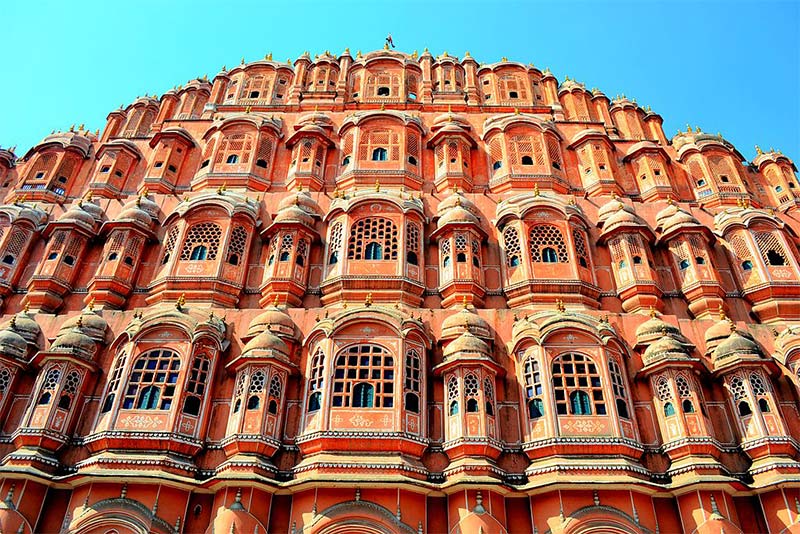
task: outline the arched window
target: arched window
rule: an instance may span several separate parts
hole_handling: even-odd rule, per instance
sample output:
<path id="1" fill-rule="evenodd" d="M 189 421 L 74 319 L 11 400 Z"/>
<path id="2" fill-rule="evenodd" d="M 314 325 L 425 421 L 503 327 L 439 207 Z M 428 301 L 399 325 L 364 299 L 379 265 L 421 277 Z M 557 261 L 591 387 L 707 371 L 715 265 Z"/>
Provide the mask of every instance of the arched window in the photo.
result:
<path id="1" fill-rule="evenodd" d="M 164 254 L 161 263 L 162 265 L 168 262 L 173 251 L 175 247 L 180 230 L 179 225 L 173 225 L 170 229 L 164 242 Z"/>
<path id="2" fill-rule="evenodd" d="M 166 349 L 156 349 L 145 353 L 137 358 L 133 366 L 123 400 L 122 409 L 168 410 L 171 408 L 180 369 L 180 358 L 176 352 Z"/>
<path id="3" fill-rule="evenodd" d="M 279 262 L 285 262 L 289 261 L 294 243 L 294 240 L 292 234 L 284 234 L 281 240 L 281 244 L 279 258 Z"/>
<path id="4" fill-rule="evenodd" d="M 675 415 L 675 410 L 674 405 L 670 402 L 666 402 L 664 405 L 664 413 L 667 417 Z"/>
<path id="5" fill-rule="evenodd" d="M 58 407 L 67 410 L 71 408 L 72 401 L 77 393 L 81 380 L 81 376 L 77 371 L 73 370 L 66 376 L 59 400 Z"/>
<path id="6" fill-rule="evenodd" d="M 238 265 L 244 259 L 244 255 L 246 251 L 247 241 L 247 232 L 244 227 L 236 225 L 231 234 L 231 239 L 228 245 L 227 258 L 227 263 L 233 265 Z"/>
<path id="7" fill-rule="evenodd" d="M 412 349 L 406 352 L 405 361 L 404 387 L 405 391 L 405 408 L 410 412 L 415 413 L 419 413 L 419 400 L 421 377 L 421 358 L 416 350 Z"/>
<path id="8" fill-rule="evenodd" d="M 763 376 L 759 373 L 754 372 L 749 375 L 749 380 L 752 391 L 761 412 L 771 412 L 768 398 L 770 389 Z"/>
<path id="9" fill-rule="evenodd" d="M 342 238 L 343 226 L 341 222 L 336 222 L 331 231 L 331 235 L 329 243 L 329 265 L 333 265 L 339 262 L 338 261 L 342 243 Z"/>
<path id="10" fill-rule="evenodd" d="M 470 373 L 464 377 L 464 394 L 467 413 L 479 412 L 479 383 L 477 378 L 474 374 Z"/>
<path id="11" fill-rule="evenodd" d="M 575 247 L 576 256 L 581 267 L 588 268 L 589 264 L 589 258 L 583 232 L 573 228 L 572 234 Z"/>
<path id="12" fill-rule="evenodd" d="M 238 134 L 226 135 L 222 140 L 219 146 L 215 160 L 215 165 L 226 164 L 226 165 L 245 164 L 250 163 L 254 146 L 254 139 L 252 134 Z"/>
<path id="13" fill-rule="evenodd" d="M 457 379 L 455 376 L 451 376 L 448 381 L 447 388 L 447 396 L 449 405 L 448 412 L 451 416 L 459 414 L 459 387 Z"/>
<path id="14" fill-rule="evenodd" d="M 397 227 L 391 220 L 379 217 L 369 217 L 358 220 L 351 229 L 350 237 L 348 245 L 348 259 L 357 260 L 397 260 L 398 246 L 398 236 Z"/>
<path id="15" fill-rule="evenodd" d="M 414 265 L 418 265 L 418 253 L 420 246 L 420 231 L 417 225 L 409 222 L 406 226 L 406 255 L 407 263 Z"/>
<path id="16" fill-rule="evenodd" d="M 48 370 L 45 376 L 45 379 L 42 386 L 40 395 L 37 404 L 40 405 L 47 405 L 51 402 L 53 393 L 56 389 L 60 380 L 61 374 L 61 369 L 58 367 L 53 367 Z"/>
<path id="17" fill-rule="evenodd" d="M 777 234 L 777 231 L 767 232 L 754 232 L 754 238 L 760 252 L 766 263 L 771 266 L 781 266 L 789 264 L 788 258 L 782 243 Z"/>
<path id="18" fill-rule="evenodd" d="M 273 374 L 271 378 L 268 393 L 269 400 L 268 405 L 268 411 L 270 414 L 277 415 L 279 406 L 282 396 L 283 385 L 281 376 L 277 374 Z"/>
<path id="19" fill-rule="evenodd" d="M 728 386 L 737 409 L 738 414 L 742 417 L 752 415 L 752 410 L 748 401 L 749 398 L 743 378 L 739 375 L 735 375 L 729 381 Z"/>
<path id="20" fill-rule="evenodd" d="M 667 378 L 662 376 L 658 380 L 656 387 L 656 392 L 659 399 L 663 404 L 664 415 L 668 417 L 676 414 L 673 402 L 673 393 L 672 388 Z"/>
<path id="21" fill-rule="evenodd" d="M 741 266 L 744 271 L 748 271 L 752 270 L 753 266 L 752 262 L 749 260 L 744 260 L 746 261 L 742 262 Z"/>
<path id="22" fill-rule="evenodd" d="M 309 394 L 308 411 L 311 412 L 319 410 L 321 406 L 321 399 L 324 377 L 324 366 L 325 356 L 321 349 L 318 349 L 314 355 L 311 362 L 311 369 L 309 381 Z"/>
<path id="23" fill-rule="evenodd" d="M 557 226 L 548 224 L 539 224 L 530 229 L 529 239 L 532 261 L 537 263 L 546 262 L 554 262 L 569 263 L 569 257 L 561 230 Z"/>
<path id="24" fill-rule="evenodd" d="M 242 405 L 242 400 L 244 395 L 244 391 L 248 376 L 246 372 L 241 372 L 238 378 L 236 386 L 234 393 L 233 412 L 234 414 L 240 412 Z"/>
<path id="25" fill-rule="evenodd" d="M 394 358 L 381 346 L 369 344 L 353 345 L 345 350 L 336 358 L 333 382 L 332 407 L 367 407 L 388 408 L 393 406 L 394 396 Z M 370 405 L 361 404 L 370 398 Z"/>
<path id="26" fill-rule="evenodd" d="M 439 252 L 443 267 L 449 267 L 451 264 L 451 244 L 449 239 L 445 239 L 440 242 Z"/>
<path id="27" fill-rule="evenodd" d="M 112 409 L 120 382 L 122 373 L 127 359 L 126 353 L 122 353 L 117 360 L 113 369 L 110 375 L 106 396 L 101 409 L 101 413 L 107 413 Z"/>
<path id="28" fill-rule="evenodd" d="M 182 260 L 207 260 L 211 261 L 216 260 L 219 246 L 222 234 L 222 230 L 220 226 L 214 223 L 200 223 L 191 227 L 184 242 L 180 258 Z"/>
<path id="29" fill-rule="evenodd" d="M 557 413 L 561 415 L 584 415 L 588 413 L 593 413 L 604 416 L 607 412 L 599 373 L 593 361 L 589 358 L 581 354 L 566 353 L 556 358 L 552 363 L 552 380 Z M 574 412 L 575 408 L 581 408 L 581 413 Z M 583 412 L 585 406 L 589 412 Z"/>
<path id="30" fill-rule="evenodd" d="M 265 391 L 266 383 L 266 376 L 263 370 L 259 370 L 252 374 L 250 382 L 246 407 L 247 410 L 257 410 L 260 408 L 263 395 Z"/>
<path id="31" fill-rule="evenodd" d="M 189 415 L 197 416 L 200 413 L 201 401 L 206 389 L 206 385 L 209 377 L 210 362 L 208 358 L 198 354 L 194 359 L 189 374 L 184 403 L 183 412 Z"/>
<path id="32" fill-rule="evenodd" d="M 623 418 L 628 419 L 630 418 L 629 414 L 626 388 L 624 378 L 619 363 L 614 359 L 609 359 L 609 369 L 616 406 L 618 415 Z"/>
<path id="33" fill-rule="evenodd" d="M 485 409 L 487 415 L 494 416 L 494 388 L 491 380 L 487 377 L 485 377 L 483 385 L 483 392 L 485 403 Z"/>
<path id="34" fill-rule="evenodd" d="M 682 375 L 678 375 L 676 378 L 676 386 L 680 398 L 682 399 L 681 406 L 684 413 L 693 413 L 695 410 L 694 404 L 692 398 L 691 388 L 686 378 Z"/>
<path id="35" fill-rule="evenodd" d="M 12 374 L 7 367 L 0 367 L 0 398 L 4 397 L 8 393 L 12 378 Z"/>
<path id="36" fill-rule="evenodd" d="M 533 165 L 533 160 L 531 156 L 526 155 L 521 158 L 521 161 L 522 165 L 531 166 Z"/>
<path id="37" fill-rule="evenodd" d="M 503 232 L 503 240 L 506 258 L 507 267 L 515 267 L 520 265 L 520 261 L 521 249 L 519 237 L 516 227 L 508 226 Z"/>
<path id="38" fill-rule="evenodd" d="M 372 152 L 372 161 L 386 161 L 388 157 L 388 153 L 386 149 L 382 147 L 377 147 Z"/>
<path id="39" fill-rule="evenodd" d="M 535 419 L 543 416 L 544 412 L 542 378 L 539 363 L 533 356 L 529 356 L 525 361 L 523 368 L 523 375 L 525 391 L 525 395 L 528 411 L 528 415 L 530 419 Z"/>
<path id="40" fill-rule="evenodd" d="M 298 241 L 297 253 L 295 259 L 295 264 L 300 266 L 304 266 L 306 258 L 308 251 L 308 242 L 303 239 Z"/>

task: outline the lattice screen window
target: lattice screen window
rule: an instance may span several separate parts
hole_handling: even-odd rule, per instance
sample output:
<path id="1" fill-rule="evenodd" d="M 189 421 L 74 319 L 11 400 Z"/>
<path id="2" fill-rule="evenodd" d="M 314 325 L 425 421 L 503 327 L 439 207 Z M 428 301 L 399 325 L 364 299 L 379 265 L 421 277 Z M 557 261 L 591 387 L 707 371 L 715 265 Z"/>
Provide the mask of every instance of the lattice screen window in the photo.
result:
<path id="1" fill-rule="evenodd" d="M 692 413 L 695 411 L 692 399 L 692 389 L 688 380 L 682 375 L 678 375 L 676 378 L 676 386 L 679 396 L 682 400 L 682 408 L 685 413 Z"/>
<path id="2" fill-rule="evenodd" d="M 329 258 L 328 262 L 330 266 L 338 263 L 342 244 L 343 228 L 343 224 L 340 222 L 336 222 L 331 231 L 331 235 L 329 243 Z"/>
<path id="3" fill-rule="evenodd" d="M 162 265 L 168 262 L 174 249 L 176 245 L 180 230 L 177 224 L 171 227 L 165 240 L 164 253 L 161 263 Z"/>
<path id="4" fill-rule="evenodd" d="M 259 168 L 268 169 L 270 165 L 273 152 L 273 141 L 270 137 L 266 136 L 261 139 L 261 140 L 258 146 L 258 150 L 256 156 L 256 167 Z M 247 163 L 247 157 L 243 158 L 243 163 Z"/>
<path id="5" fill-rule="evenodd" d="M 769 396 L 770 388 L 768 379 L 765 379 L 763 375 L 757 372 L 752 372 L 749 377 L 750 386 L 753 394 L 755 396 L 757 405 L 762 413 L 771 411 Z"/>
<path id="6" fill-rule="evenodd" d="M 233 397 L 234 400 L 233 405 L 233 413 L 238 413 L 241 409 L 242 404 L 242 400 L 244 393 L 246 383 L 249 375 L 245 372 L 241 372 L 238 377 Z"/>
<path id="7" fill-rule="evenodd" d="M 686 245 L 683 241 L 674 241 L 670 243 L 669 248 L 675 259 L 681 271 L 687 270 L 690 265 L 689 256 Z"/>
<path id="8" fill-rule="evenodd" d="M 6 367 L 0 367 L 0 398 L 5 397 L 9 390 L 12 377 L 10 370 Z"/>
<path id="9" fill-rule="evenodd" d="M 223 138 L 217 152 L 214 165 L 245 164 L 249 163 L 253 149 L 254 140 L 252 134 L 232 134 Z"/>
<path id="10" fill-rule="evenodd" d="M 557 412 L 560 415 L 605 415 L 607 412 L 599 373 L 593 361 L 589 358 L 581 354 L 572 354 L 568 353 L 557 357 L 552 364 L 552 379 Z"/>
<path id="11" fill-rule="evenodd" d="M 416 224 L 409 222 L 406 226 L 406 257 L 407 263 L 414 265 L 419 265 L 420 235 L 420 229 Z"/>
<path id="12" fill-rule="evenodd" d="M 343 158 L 342 161 L 342 166 L 348 165 L 351 161 L 352 156 L 353 152 L 354 142 L 354 135 L 352 132 L 348 132 L 344 137 L 341 144 L 341 149 Z"/>
<path id="13" fill-rule="evenodd" d="M 789 261 L 785 250 L 779 238 L 774 231 L 766 231 L 764 232 L 754 232 L 754 238 L 758 248 L 766 264 L 772 266 L 789 265 Z"/>
<path id="14" fill-rule="evenodd" d="M 624 378 L 619 363 L 613 359 L 609 359 L 609 371 L 618 415 L 623 418 L 628 419 L 630 418 L 629 414 L 626 387 Z"/>
<path id="15" fill-rule="evenodd" d="M 324 368 L 325 356 L 322 349 L 317 349 L 311 361 L 309 379 L 309 392 L 308 411 L 312 412 L 320 409 L 322 392 L 324 381 Z"/>
<path id="16" fill-rule="evenodd" d="M 485 402 L 485 413 L 488 415 L 493 416 L 495 412 L 494 405 L 494 387 L 490 378 L 486 377 L 483 383 L 483 394 Z"/>
<path id="17" fill-rule="evenodd" d="M 281 239 L 280 252 L 279 257 L 279 261 L 284 262 L 289 261 L 294 244 L 294 240 L 293 235 L 289 234 L 284 234 Z"/>
<path id="18" fill-rule="evenodd" d="M 53 366 L 46 372 L 44 380 L 42 384 L 41 393 L 37 402 L 38 405 L 48 405 L 52 400 L 53 393 L 58 386 L 61 376 L 61 366 Z"/>
<path id="19" fill-rule="evenodd" d="M 281 375 L 276 373 L 271 376 L 268 392 L 268 397 L 267 410 L 270 414 L 277 415 L 279 405 L 282 395 L 283 385 Z"/>
<path id="20" fill-rule="evenodd" d="M 29 241 L 31 236 L 31 232 L 20 228 L 13 228 L 5 241 L 5 249 L 2 254 L 2 263 L 12 265 L 16 263 L 22 252 L 25 246 Z"/>
<path id="21" fill-rule="evenodd" d="M 508 226 L 503 233 L 503 240 L 506 259 L 506 263 L 508 267 L 515 267 L 520 265 L 521 261 L 521 246 L 519 237 L 516 227 Z"/>
<path id="22" fill-rule="evenodd" d="M 233 229 L 228 247 L 226 262 L 232 265 L 238 265 L 243 261 L 247 243 L 247 231 L 241 226 L 237 226 Z"/>
<path id="23" fill-rule="evenodd" d="M 447 388 L 447 396 L 449 405 L 448 410 L 449 415 L 455 415 L 459 413 L 459 387 L 457 379 L 455 376 L 451 376 L 448 381 Z"/>
<path id="24" fill-rule="evenodd" d="M 747 243 L 743 237 L 739 235 L 734 235 L 729 241 L 732 252 L 740 261 L 738 266 L 747 274 L 755 274 L 753 263 L 753 258 Z"/>
<path id="25" fill-rule="evenodd" d="M 210 363 L 209 359 L 201 355 L 199 355 L 194 358 L 189 374 L 186 392 L 187 394 L 184 400 L 183 413 L 196 416 L 199 415 L 202 402 L 202 398 L 205 392 L 207 383 L 209 376 Z"/>
<path id="26" fill-rule="evenodd" d="M 511 163 L 515 165 L 528 165 L 545 166 L 545 161 L 544 154 L 542 148 L 542 143 L 539 135 L 512 135 L 509 140 L 509 155 Z"/>
<path id="27" fill-rule="evenodd" d="M 55 154 L 49 153 L 45 154 L 41 154 L 35 161 L 27 175 L 26 181 L 47 181 L 49 173 L 53 170 L 57 158 Z"/>
<path id="28" fill-rule="evenodd" d="M 122 137 L 133 137 L 136 132 L 137 126 L 144 112 L 143 107 L 137 107 L 130 111 L 122 133 Z"/>
<path id="29" fill-rule="evenodd" d="M 363 161 L 399 161 L 400 157 L 400 134 L 394 131 L 386 130 L 377 130 L 362 133 L 359 149 L 359 159 Z"/>
<path id="30" fill-rule="evenodd" d="M 449 164 L 453 165 L 457 163 L 458 159 L 458 143 L 454 141 L 447 143 L 447 160 Z M 443 144 L 439 146 L 443 148 Z"/>
<path id="31" fill-rule="evenodd" d="M 481 254 L 480 249 L 480 243 L 476 240 L 471 241 L 472 258 L 472 262 L 474 267 L 480 267 L 480 258 Z"/>
<path id="32" fill-rule="evenodd" d="M 394 360 L 387 350 L 377 345 L 363 344 L 350 347 L 337 357 L 334 370 L 332 400 L 332 407 L 374 408 L 389 408 L 393 406 L 394 383 Z"/>
<path id="33" fill-rule="evenodd" d="M 270 91 L 270 86 L 272 83 L 272 76 L 267 76 L 258 74 L 246 77 L 240 88 L 239 95 L 239 99 L 269 99 Z"/>
<path id="34" fill-rule="evenodd" d="M 576 256 L 578 260 L 580 266 L 587 268 L 589 267 L 589 257 L 583 232 L 577 229 L 573 229 L 573 238 L 575 246 L 576 252 Z"/>
<path id="35" fill-rule="evenodd" d="M 459 263 L 463 263 L 467 261 L 467 235 L 459 233 L 455 235 L 455 241 L 456 261 Z"/>
<path id="36" fill-rule="evenodd" d="M 51 239 L 50 251 L 47 259 L 50 260 L 56 259 L 63 248 L 66 240 L 67 234 L 66 230 L 57 230 L 53 235 Z"/>
<path id="37" fill-rule="evenodd" d="M 509 100 L 522 100 L 527 99 L 527 90 L 525 82 L 520 77 L 512 75 L 504 75 L 499 80 L 499 87 L 500 99 L 504 101 Z"/>
<path id="38" fill-rule="evenodd" d="M 207 144 L 204 150 L 203 155 L 203 160 L 201 164 L 201 168 L 205 168 L 209 165 L 212 155 L 214 151 L 215 143 L 215 139 L 212 138 Z"/>
<path id="39" fill-rule="evenodd" d="M 378 217 L 361 218 L 352 226 L 348 246 L 348 259 L 359 260 L 396 260 L 398 251 L 398 234 L 396 226 L 391 220 Z"/>
<path id="40" fill-rule="evenodd" d="M 573 100 L 575 109 L 576 119 L 580 121 L 589 121 L 590 117 L 589 110 L 587 106 L 586 101 L 583 94 L 577 93 L 572 93 Z"/>
<path id="41" fill-rule="evenodd" d="M 196 260 L 194 261 L 206 260 L 211 261 L 216 260 L 222 233 L 221 227 L 214 223 L 201 223 L 191 227 L 184 242 L 181 253 L 180 260 Z"/>
<path id="42" fill-rule="evenodd" d="M 76 236 L 70 239 L 65 249 L 63 260 L 66 265 L 73 266 L 80 251 L 83 243 L 83 241 L 80 237 Z"/>
<path id="43" fill-rule="evenodd" d="M 448 267 L 452 264 L 451 253 L 451 246 L 450 239 L 445 239 L 440 242 L 439 248 L 439 252 L 443 268 L 444 267 Z"/>
<path id="44" fill-rule="evenodd" d="M 258 370 L 252 375 L 248 389 L 247 410 L 256 410 L 260 408 L 263 395 L 265 391 L 266 383 L 266 373 L 262 370 Z"/>
<path id="45" fill-rule="evenodd" d="M 419 413 L 420 407 L 420 399 L 419 397 L 422 374 L 421 365 L 421 358 L 416 350 L 412 349 L 406 352 L 405 365 L 404 385 L 405 393 L 404 397 L 406 410 L 415 413 Z"/>
<path id="46" fill-rule="evenodd" d="M 409 100 L 417 100 L 419 92 L 418 89 L 418 80 L 417 76 L 409 75 L 407 79 L 407 96 Z"/>
<path id="47" fill-rule="evenodd" d="M 167 410 L 171 408 L 180 369 L 180 358 L 176 352 L 165 349 L 161 350 L 157 349 L 148 352 L 139 357 L 135 362 L 126 388 L 122 406 L 123 409 Z"/>
<path id="48" fill-rule="evenodd" d="M 155 110 L 149 109 L 144 112 L 144 113 L 138 125 L 137 126 L 135 136 L 138 137 L 143 137 L 147 135 L 155 119 L 157 114 Z"/>
<path id="49" fill-rule="evenodd" d="M 536 263 L 554 263 L 558 262 L 565 263 L 569 263 L 569 256 L 562 232 L 557 226 L 546 224 L 540 224 L 531 228 L 529 235 L 529 241 L 532 261 Z"/>
<path id="50" fill-rule="evenodd" d="M 546 141 L 548 156 L 552 167 L 559 170 L 562 169 L 562 164 L 561 151 L 560 146 L 558 140 L 553 137 L 548 135 L 546 137 Z"/>
<path id="51" fill-rule="evenodd" d="M 400 96 L 400 75 L 386 72 L 380 72 L 367 76 L 367 87 L 366 91 L 370 98 L 374 98 L 391 97 L 395 98 Z"/>
<path id="52" fill-rule="evenodd" d="M 703 242 L 699 236 L 695 235 L 689 235 L 688 242 L 691 247 L 692 253 L 695 258 L 696 263 L 700 265 L 708 263 L 708 256 L 706 248 Z"/>
<path id="53" fill-rule="evenodd" d="M 646 255 L 640 235 L 631 235 L 629 234 L 624 236 L 624 240 L 627 244 L 628 249 L 631 255 L 634 264 L 647 264 Z"/>
<path id="54" fill-rule="evenodd" d="M 660 377 L 657 383 L 657 393 L 658 397 L 662 402 L 669 401 L 673 399 L 673 392 L 668 380 L 664 377 Z"/>
<path id="55" fill-rule="evenodd" d="M 81 381 L 81 375 L 77 370 L 72 370 L 65 378 L 58 403 L 58 407 L 65 410 L 69 410 L 78 391 Z"/>
<path id="56" fill-rule="evenodd" d="M 503 156 L 502 144 L 499 138 L 495 137 L 490 141 L 489 146 L 490 159 L 491 159 L 493 172 L 499 169 L 503 166 L 504 161 Z"/>
<path id="57" fill-rule="evenodd" d="M 104 402 L 101 409 L 101 413 L 107 413 L 112 409 L 117 393 L 126 361 L 127 361 L 127 355 L 123 352 L 118 358 L 111 373 Z"/>
<path id="58" fill-rule="evenodd" d="M 731 182 L 734 175 L 734 171 L 726 157 L 718 156 L 710 156 L 708 159 L 708 164 L 715 179 L 721 182 Z"/>
<path id="59" fill-rule="evenodd" d="M 544 404 L 542 399 L 543 395 L 542 375 L 539 363 L 533 356 L 529 356 L 525 361 L 523 368 L 523 375 L 528 414 L 529 419 L 536 419 L 544 415 Z"/>
<path id="60" fill-rule="evenodd" d="M 66 192 L 66 184 L 68 183 L 72 176 L 76 166 L 76 161 L 73 157 L 65 156 L 62 160 L 54 175 L 55 179 L 51 186 L 52 191 L 60 195 L 64 195 Z"/>
<path id="61" fill-rule="evenodd" d="M 629 132 L 630 138 L 639 140 L 645 138 L 642 128 L 637 116 L 633 113 L 625 114 Z"/>
<path id="62" fill-rule="evenodd" d="M 479 408 L 480 404 L 479 400 L 480 390 L 478 378 L 473 373 L 467 373 L 464 378 L 464 396 L 466 411 L 468 413 L 472 413 L 479 412 Z"/>
<path id="63" fill-rule="evenodd" d="M 412 165 L 417 165 L 419 157 L 419 139 L 416 133 L 406 131 L 406 155 L 408 163 Z"/>
<path id="64" fill-rule="evenodd" d="M 122 250 L 126 236 L 124 231 L 115 231 L 112 235 L 108 243 L 108 253 L 106 257 L 107 261 L 115 261 L 119 260 L 119 255 Z"/>
<path id="65" fill-rule="evenodd" d="M 303 239 L 298 241 L 297 253 L 295 259 L 295 263 L 300 266 L 304 266 L 305 264 L 308 252 L 308 242 Z"/>
<path id="66" fill-rule="evenodd" d="M 730 379 L 729 384 L 729 388 L 735 401 L 746 399 L 748 397 L 742 376 L 736 375 Z"/>
<path id="67" fill-rule="evenodd" d="M 694 160 L 689 162 L 689 172 L 694 180 L 697 187 L 701 187 L 705 186 L 705 173 L 701 164 L 698 161 Z"/>

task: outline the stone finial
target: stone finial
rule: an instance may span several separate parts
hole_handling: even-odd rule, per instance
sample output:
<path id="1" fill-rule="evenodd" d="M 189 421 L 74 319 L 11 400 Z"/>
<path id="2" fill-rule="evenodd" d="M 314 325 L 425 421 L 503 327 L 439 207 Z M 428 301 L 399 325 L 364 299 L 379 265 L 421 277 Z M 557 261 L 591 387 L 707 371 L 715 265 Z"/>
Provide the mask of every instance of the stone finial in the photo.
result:
<path id="1" fill-rule="evenodd" d="M 563 300 L 559 299 L 556 302 L 556 307 L 558 312 L 563 314 L 566 310 Z"/>
<path id="2" fill-rule="evenodd" d="M 535 197 L 536 197 L 540 196 L 540 192 L 539 190 L 538 183 L 535 183 L 533 193 Z"/>
<path id="3" fill-rule="evenodd" d="M 652 306 L 651 305 L 649 312 L 649 314 L 651 318 L 655 318 L 657 317 L 657 313 L 654 307 Z"/>
<path id="4" fill-rule="evenodd" d="M 182 293 L 179 297 L 177 301 L 175 306 L 177 310 L 181 311 L 184 306 L 186 301 L 185 297 L 185 293 Z"/>
<path id="5" fill-rule="evenodd" d="M 356 488 L 355 493 L 355 501 L 360 501 L 361 499 L 361 492 L 360 488 Z"/>
<path id="6" fill-rule="evenodd" d="M 88 303 L 87 306 L 90 312 L 94 311 L 95 304 L 96 300 L 95 297 L 92 297 Z"/>
<path id="7" fill-rule="evenodd" d="M 15 330 L 16 328 L 16 315 L 12 315 L 9 326 L 10 326 L 11 330 Z"/>
<path id="8" fill-rule="evenodd" d="M 380 192 L 381 185 L 380 184 L 380 180 L 378 179 L 376 179 L 375 184 L 375 190 L 376 192 Z"/>
<path id="9" fill-rule="evenodd" d="M 468 309 L 468 301 L 466 296 L 465 294 L 462 298 L 462 303 L 463 309 Z"/>
<path id="10" fill-rule="evenodd" d="M 369 307 L 372 305 L 373 301 L 372 293 L 371 292 L 366 295 L 364 305 L 365 307 Z"/>
<path id="11" fill-rule="evenodd" d="M 235 495 L 234 501 L 229 508 L 232 510 L 243 510 L 245 509 L 241 501 L 242 497 L 242 492 L 241 488 L 237 488 L 237 491 Z"/>
<path id="12" fill-rule="evenodd" d="M 242 56 L 240 64 L 243 65 L 245 64 L 245 58 L 243 57 Z"/>
<path id="13" fill-rule="evenodd" d="M 121 489 L 120 498 L 125 499 L 127 495 L 128 486 L 127 482 L 125 483 L 124 483 Z"/>

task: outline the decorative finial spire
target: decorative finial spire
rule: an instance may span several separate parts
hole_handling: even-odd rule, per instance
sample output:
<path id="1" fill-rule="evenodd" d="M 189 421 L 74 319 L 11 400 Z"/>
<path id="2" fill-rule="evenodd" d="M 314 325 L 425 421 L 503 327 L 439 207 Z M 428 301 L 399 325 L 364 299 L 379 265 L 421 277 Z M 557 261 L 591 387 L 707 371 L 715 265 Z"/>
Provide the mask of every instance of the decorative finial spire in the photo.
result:
<path id="1" fill-rule="evenodd" d="M 11 330 L 15 330 L 16 328 L 16 315 L 12 315 L 10 322 L 10 326 Z"/>
<path id="2" fill-rule="evenodd" d="M 29 312 L 30 308 L 30 302 L 28 301 L 26 301 L 24 307 L 23 306 L 23 310 L 26 314 Z"/>
<path id="3" fill-rule="evenodd" d="M 757 155 L 762 155 L 763 153 L 763 152 L 759 145 L 755 145 L 755 150 L 756 148 Z"/>
<path id="4" fill-rule="evenodd" d="M 538 183 L 535 183 L 533 192 L 535 197 L 536 197 L 540 196 L 539 187 L 538 188 Z"/>
<path id="5" fill-rule="evenodd" d="M 375 184 L 375 190 L 376 192 L 380 192 L 381 185 L 380 184 L 380 180 L 378 179 L 376 179 Z"/>
<path id="6" fill-rule="evenodd" d="M 90 312 L 92 312 L 94 311 L 95 301 L 96 301 L 95 297 L 92 297 L 88 303 L 87 306 Z"/>
<path id="7" fill-rule="evenodd" d="M 468 304 L 467 297 L 465 294 L 462 298 L 462 303 L 463 309 L 468 309 Z"/>
<path id="8" fill-rule="evenodd" d="M 564 313 L 566 309 L 565 308 L 565 304 L 564 306 L 563 300 L 559 299 L 556 302 L 557 311 L 560 313 Z"/>
<path id="9" fill-rule="evenodd" d="M 657 317 L 657 313 L 654 307 L 652 305 L 650 308 L 649 314 L 651 318 L 655 318 Z"/>
<path id="10" fill-rule="evenodd" d="M 366 296 L 364 304 L 365 307 L 369 307 L 372 305 L 373 301 L 372 293 L 371 292 L 366 295 Z"/>
<path id="11" fill-rule="evenodd" d="M 239 64 L 244 65 L 245 63 L 245 59 L 243 56 L 241 59 L 241 63 Z"/>
<path id="12" fill-rule="evenodd" d="M 175 306 L 177 310 L 182 311 L 183 306 L 184 306 L 186 301 L 185 298 L 185 293 L 182 293 L 178 299 Z"/>

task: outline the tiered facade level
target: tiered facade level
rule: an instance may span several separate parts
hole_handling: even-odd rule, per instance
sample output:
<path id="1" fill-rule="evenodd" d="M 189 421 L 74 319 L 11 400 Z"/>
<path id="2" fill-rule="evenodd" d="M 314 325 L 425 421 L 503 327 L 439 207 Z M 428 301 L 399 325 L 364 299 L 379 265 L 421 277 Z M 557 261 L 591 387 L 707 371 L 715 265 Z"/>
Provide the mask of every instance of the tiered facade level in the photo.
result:
<path id="1" fill-rule="evenodd" d="M 800 366 L 800 193 L 793 163 L 778 151 L 761 152 L 750 163 L 723 137 L 690 128 L 667 140 L 658 113 L 510 60 L 481 66 L 473 58 L 382 52 L 304 55 L 291 64 L 264 58 L 112 111 L 101 134 L 79 128 L 51 134 L 21 157 L 0 149 L 0 292 L 3 318 L 0 330 L 0 531 L 7 533 L 523 534 L 800 532 L 800 424 L 797 371 Z"/>

